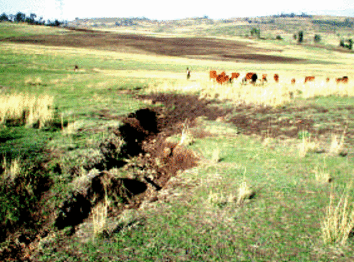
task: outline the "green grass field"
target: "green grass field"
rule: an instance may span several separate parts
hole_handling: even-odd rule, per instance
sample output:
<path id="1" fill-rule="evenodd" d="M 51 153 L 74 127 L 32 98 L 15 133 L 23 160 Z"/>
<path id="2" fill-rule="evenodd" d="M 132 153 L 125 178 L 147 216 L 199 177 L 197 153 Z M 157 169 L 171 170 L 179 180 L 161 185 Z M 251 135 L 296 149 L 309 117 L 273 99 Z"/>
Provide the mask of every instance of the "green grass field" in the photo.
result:
<path id="1" fill-rule="evenodd" d="M 38 97 L 46 95 L 54 100 L 47 107 L 53 110 L 51 117 L 43 126 L 35 122 L 30 125 L 24 123 L 31 109 L 25 108 L 18 119 L 0 119 L 0 251 L 5 261 L 11 258 L 23 259 L 26 255 L 34 261 L 352 261 L 354 246 L 353 238 L 354 220 L 353 162 L 354 128 L 353 109 L 354 83 L 353 54 L 295 45 L 278 45 L 274 42 L 252 42 L 259 47 L 280 48 L 282 57 L 307 58 L 312 63 L 290 64 L 235 62 L 98 50 L 85 48 L 57 47 L 14 43 L 2 41 L 0 45 L 0 103 L 5 103 L 5 97 L 18 94 Z M 112 131 L 123 125 L 122 117 L 151 105 L 150 101 L 137 99 L 136 95 L 158 93 L 190 94 L 220 102 L 217 107 L 232 110 L 220 121 L 207 120 L 202 117 L 188 131 L 193 140 L 185 146 L 199 158 L 198 166 L 178 173 L 157 194 L 158 201 L 145 202 L 137 209 L 126 209 L 118 214 L 100 217 L 103 226 L 97 235 L 92 231 L 98 227 L 91 214 L 73 234 L 71 226 L 59 230 L 54 221 L 63 203 L 82 183 L 94 168 L 108 170 L 109 162 L 102 162 L 106 156 L 98 149 L 113 137 Z M 209 81 L 210 68 L 220 71 L 245 73 L 251 71 L 268 74 L 268 83 L 244 86 L 239 79 L 230 86 L 220 86 Z M 0 24 L 0 38 L 45 34 L 67 34 L 66 30 L 10 24 Z M 234 119 L 246 117 L 265 129 L 253 133 Z M 301 121 L 308 121 L 312 130 L 303 129 L 294 137 L 286 137 Z M 22 234 L 32 239 L 22 249 L 13 244 Z M 128 158 L 115 151 L 112 158 L 133 163 L 139 156 Z M 132 171 L 115 167 L 119 178 L 130 177 Z M 335 84 L 335 77 L 349 76 L 349 84 Z M 253 193 L 241 198 L 241 185 L 250 187 Z M 303 80 L 306 75 L 316 75 L 315 83 L 304 84 Z M 186 66 L 192 68 L 192 77 L 188 82 L 185 75 Z M 279 124 L 279 136 L 272 136 L 272 126 Z M 275 83 L 271 76 L 275 73 L 280 74 L 280 83 Z M 171 141 L 180 141 L 182 133 L 172 135 Z M 116 224 L 114 231 L 103 230 L 111 224 Z M 289 83 L 292 78 L 298 79 L 294 86 Z M 241 109 L 244 103 L 249 103 L 249 109 Z M 197 135 L 202 132 L 208 134 L 202 138 Z M 261 111 L 273 106 L 275 110 Z M 279 102 L 274 99 L 287 96 Z M 268 94 L 269 100 L 260 99 Z M 157 103 L 153 107 L 164 107 Z M 80 69 L 73 71 L 76 64 Z M 289 98 L 289 92 L 296 95 Z M 327 84 L 326 77 L 332 79 Z"/>

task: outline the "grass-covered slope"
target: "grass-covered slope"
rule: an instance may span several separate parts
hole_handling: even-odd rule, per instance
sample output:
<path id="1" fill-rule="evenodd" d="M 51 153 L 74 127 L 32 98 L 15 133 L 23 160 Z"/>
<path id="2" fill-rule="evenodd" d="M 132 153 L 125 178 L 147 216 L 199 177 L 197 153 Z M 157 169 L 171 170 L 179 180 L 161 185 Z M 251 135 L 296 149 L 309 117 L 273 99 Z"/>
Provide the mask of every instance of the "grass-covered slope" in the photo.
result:
<path id="1" fill-rule="evenodd" d="M 48 36 L 78 34 L 62 29 L 46 28 L 12 24 L 0 24 L 1 33 L 0 52 L 0 222 L 1 260 L 66 261 L 289 261 L 321 261 L 336 260 L 351 261 L 353 257 L 353 162 L 354 128 L 353 111 L 353 55 L 320 48 L 253 42 L 247 43 L 260 54 L 276 54 L 283 58 L 306 59 L 307 63 L 248 61 L 221 60 L 217 57 L 183 56 L 146 52 L 136 46 L 122 50 L 70 45 L 70 41 L 56 46 L 32 42 L 18 43 L 17 39 L 43 34 Z M 220 85 L 209 80 L 209 69 L 230 72 L 267 74 L 268 82 L 243 85 L 240 78 L 231 84 Z M 335 78 L 349 76 L 349 83 L 336 83 Z M 304 84 L 304 76 L 316 76 L 315 81 Z M 186 79 L 186 67 L 192 68 L 191 79 Z M 281 77 L 278 84 L 272 77 L 276 72 Z M 222 48 L 226 42 L 214 40 Z M 297 83 L 290 84 L 293 77 Z"/>

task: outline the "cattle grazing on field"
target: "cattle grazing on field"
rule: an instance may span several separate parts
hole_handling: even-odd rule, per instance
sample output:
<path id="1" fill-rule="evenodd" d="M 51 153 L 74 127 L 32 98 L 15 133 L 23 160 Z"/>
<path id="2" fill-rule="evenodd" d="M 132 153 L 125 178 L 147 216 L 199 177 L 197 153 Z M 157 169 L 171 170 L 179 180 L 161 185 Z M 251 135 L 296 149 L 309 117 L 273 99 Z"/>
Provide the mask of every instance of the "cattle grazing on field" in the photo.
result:
<path id="1" fill-rule="evenodd" d="M 315 76 L 306 76 L 305 79 L 304 83 L 310 82 L 315 80 Z"/>
<path id="2" fill-rule="evenodd" d="M 339 83 L 348 83 L 348 79 L 349 80 L 347 76 L 345 76 L 341 78 L 337 78 L 336 81 L 337 85 Z"/>
<path id="3" fill-rule="evenodd" d="M 326 80 L 327 84 L 330 80 L 330 78 L 327 77 Z"/>
<path id="4" fill-rule="evenodd" d="M 252 76 L 256 73 L 250 72 L 248 73 L 247 73 L 245 77 L 247 81 L 248 80 L 252 80 Z"/>
<path id="5" fill-rule="evenodd" d="M 213 70 L 209 72 L 211 73 L 209 74 L 210 80 L 215 79 L 216 81 L 217 76 L 217 72 Z"/>
<path id="6" fill-rule="evenodd" d="M 79 69 L 78 65 L 75 65 L 74 67 L 74 71 L 77 71 Z"/>
<path id="7" fill-rule="evenodd" d="M 295 78 L 291 79 L 291 84 L 295 84 L 296 82 Z"/>
<path id="8" fill-rule="evenodd" d="M 217 83 L 222 84 L 224 81 L 224 76 L 222 74 L 218 74 L 220 75 L 217 75 L 216 79 Z"/>
<path id="9" fill-rule="evenodd" d="M 216 79 L 217 83 L 222 84 L 229 81 L 230 77 L 228 75 L 227 76 L 225 72 L 220 73 L 222 74 L 217 75 L 217 78 Z"/>
<path id="10" fill-rule="evenodd" d="M 231 79 L 236 79 L 241 75 L 238 73 L 233 72 L 232 74 L 231 72 Z"/>
<path id="11" fill-rule="evenodd" d="M 262 74 L 262 82 L 267 82 L 267 74 Z"/>
<path id="12" fill-rule="evenodd" d="M 253 74 L 251 80 L 252 78 L 252 82 L 253 84 L 256 83 L 258 77 L 257 74 Z"/>
<path id="13" fill-rule="evenodd" d="M 274 79 L 277 84 L 279 81 L 279 75 L 278 74 L 274 74 Z"/>
<path id="14" fill-rule="evenodd" d="M 248 80 L 249 81 L 252 83 L 255 84 L 256 81 L 258 77 L 256 73 L 250 72 L 249 73 L 248 72 L 242 80 L 242 83 L 246 84 Z"/>

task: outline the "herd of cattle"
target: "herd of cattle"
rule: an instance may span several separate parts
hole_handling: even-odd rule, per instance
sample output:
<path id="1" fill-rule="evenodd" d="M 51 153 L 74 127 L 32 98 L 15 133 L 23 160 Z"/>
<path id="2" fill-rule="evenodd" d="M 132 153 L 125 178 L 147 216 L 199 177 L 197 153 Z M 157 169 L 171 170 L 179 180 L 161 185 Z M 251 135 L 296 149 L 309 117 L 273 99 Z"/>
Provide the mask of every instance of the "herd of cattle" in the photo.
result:
<path id="1" fill-rule="evenodd" d="M 238 79 L 240 77 L 240 73 L 236 73 L 236 72 L 231 73 L 231 76 L 225 74 L 227 73 L 223 72 L 219 73 L 221 74 L 217 74 L 217 71 L 213 70 L 211 71 L 210 72 L 210 80 L 216 81 L 217 83 L 221 84 L 228 83 L 232 83 L 234 79 Z M 251 72 L 247 73 L 246 73 L 245 77 L 242 78 L 242 83 L 244 84 L 251 83 L 255 84 L 257 82 L 258 76 L 256 73 Z M 348 83 L 348 78 L 349 77 L 345 76 L 344 77 L 335 79 L 336 83 Z M 315 76 L 306 76 L 304 82 L 305 83 L 309 82 L 313 82 L 315 80 Z M 262 83 L 267 82 L 267 74 L 262 74 L 262 78 L 259 81 Z M 273 78 L 276 83 L 280 82 L 279 81 L 279 76 L 278 74 L 274 74 Z M 296 83 L 296 79 L 294 78 L 290 80 L 292 85 Z M 328 78 L 326 78 L 326 82 L 328 82 L 331 80 Z"/>

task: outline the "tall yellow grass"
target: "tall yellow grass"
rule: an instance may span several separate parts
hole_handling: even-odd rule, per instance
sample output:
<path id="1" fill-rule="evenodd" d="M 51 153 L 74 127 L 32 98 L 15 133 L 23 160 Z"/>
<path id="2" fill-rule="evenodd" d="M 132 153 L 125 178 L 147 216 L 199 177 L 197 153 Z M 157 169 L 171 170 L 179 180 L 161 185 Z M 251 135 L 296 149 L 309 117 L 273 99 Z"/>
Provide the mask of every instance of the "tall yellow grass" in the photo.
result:
<path id="1" fill-rule="evenodd" d="M 21 168 L 20 159 L 18 158 L 11 160 L 11 162 L 9 163 L 6 158 L 5 156 L 1 164 L 3 171 L 3 172 L 0 183 L 14 182 L 17 177 L 21 174 Z"/>
<path id="2" fill-rule="evenodd" d="M 13 94 L 9 95 L 0 95 L 0 124 L 4 124 L 8 121 L 12 121 L 17 123 L 24 124 L 30 127 L 37 124 L 40 129 L 45 126 L 45 124 L 52 120 L 54 112 L 53 109 L 53 97 L 46 95 L 41 95 L 37 97 L 33 95 L 25 94 Z"/>
<path id="3" fill-rule="evenodd" d="M 281 106 L 288 103 L 295 98 L 310 98 L 322 96 L 331 96 L 331 95 L 344 97 L 347 96 L 354 96 L 354 85 L 350 82 L 346 84 L 336 84 L 333 80 L 327 83 L 325 80 L 318 80 L 314 82 L 307 83 L 301 82 L 292 85 L 290 76 L 277 83 L 269 81 L 268 83 L 262 83 L 242 85 L 239 79 L 231 84 L 220 85 L 215 82 L 207 81 L 200 79 L 199 80 L 187 83 L 185 81 L 178 84 L 164 83 L 159 85 L 149 86 L 146 90 L 147 93 L 169 92 L 197 94 L 202 98 L 225 100 L 229 100 L 240 103 L 253 104 L 267 106 Z"/>
<path id="4" fill-rule="evenodd" d="M 350 234 L 354 227 L 354 211 L 353 204 L 349 202 L 349 197 L 347 193 L 342 195 L 342 196 L 336 205 L 333 200 L 333 196 L 331 193 L 330 199 L 330 203 L 321 224 L 322 226 L 322 235 L 324 243 L 329 244 L 338 244 L 343 245 L 347 240 Z"/>

